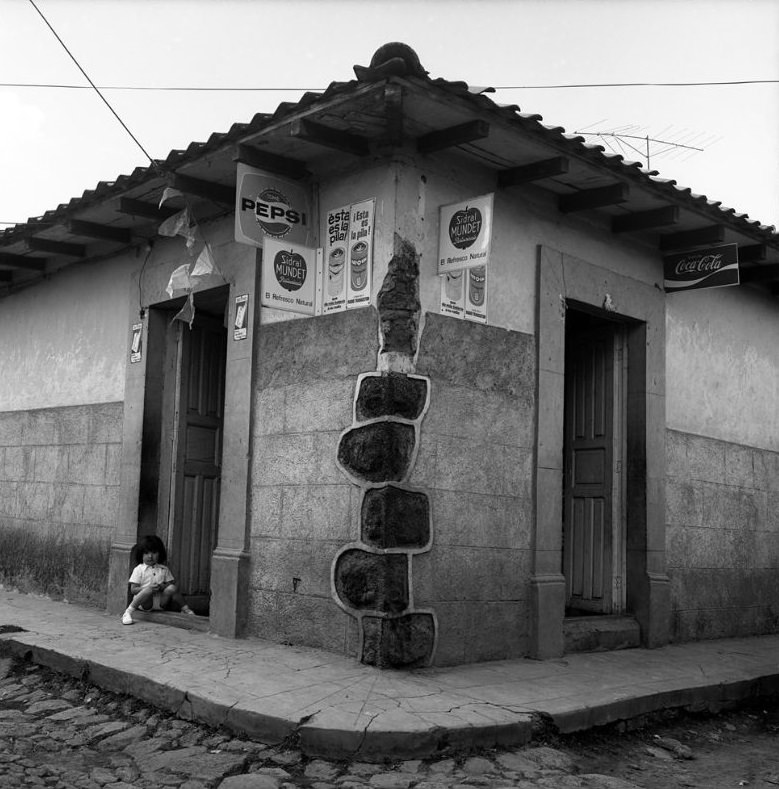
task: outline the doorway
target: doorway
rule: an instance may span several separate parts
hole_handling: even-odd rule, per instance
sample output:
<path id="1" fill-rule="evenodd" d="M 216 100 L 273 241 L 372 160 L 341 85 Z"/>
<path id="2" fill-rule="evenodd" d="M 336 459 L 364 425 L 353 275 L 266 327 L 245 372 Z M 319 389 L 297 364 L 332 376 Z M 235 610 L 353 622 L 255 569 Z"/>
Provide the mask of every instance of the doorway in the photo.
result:
<path id="1" fill-rule="evenodd" d="M 182 298 L 150 307 L 147 373 L 144 409 L 139 518 L 139 534 L 156 533 L 167 545 L 170 565 L 180 590 L 193 610 L 201 616 L 208 616 L 211 598 L 211 557 L 217 544 L 222 455 L 227 332 L 225 323 L 228 300 L 228 287 L 196 293 L 194 299 L 195 313 L 191 323 L 176 317 L 186 302 Z"/>
<path id="2" fill-rule="evenodd" d="M 566 616 L 619 614 L 625 610 L 626 590 L 626 562 L 625 461 L 627 356 L 626 330 L 624 325 L 604 315 L 577 309 L 570 304 L 566 314 L 565 339 L 565 374 L 563 461 L 563 571 L 566 587 Z"/>

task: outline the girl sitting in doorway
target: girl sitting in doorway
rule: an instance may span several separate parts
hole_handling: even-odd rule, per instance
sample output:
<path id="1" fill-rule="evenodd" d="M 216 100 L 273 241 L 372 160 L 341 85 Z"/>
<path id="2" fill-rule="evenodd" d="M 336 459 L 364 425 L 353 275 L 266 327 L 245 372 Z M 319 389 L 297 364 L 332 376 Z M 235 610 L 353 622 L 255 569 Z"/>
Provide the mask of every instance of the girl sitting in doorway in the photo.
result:
<path id="1" fill-rule="evenodd" d="M 165 563 L 167 559 L 166 549 L 161 539 L 155 535 L 147 535 L 134 548 L 134 558 L 136 565 L 129 579 L 130 591 L 133 597 L 122 617 L 122 623 L 126 625 L 135 624 L 131 614 L 139 608 L 147 610 L 153 607 L 166 607 L 171 601 L 177 605 L 183 613 L 194 616 L 194 611 L 188 606 L 184 598 L 178 591 L 174 583 L 174 577 Z"/>

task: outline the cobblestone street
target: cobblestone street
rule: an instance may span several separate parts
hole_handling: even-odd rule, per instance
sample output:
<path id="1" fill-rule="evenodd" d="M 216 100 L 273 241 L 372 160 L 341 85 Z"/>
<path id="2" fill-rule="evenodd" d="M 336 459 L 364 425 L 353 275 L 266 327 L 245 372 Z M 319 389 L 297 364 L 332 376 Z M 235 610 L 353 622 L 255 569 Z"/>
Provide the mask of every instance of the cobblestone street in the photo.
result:
<path id="1" fill-rule="evenodd" d="M 676 720 L 672 738 L 667 731 L 625 732 L 616 727 L 604 732 L 557 739 L 511 751 L 492 751 L 475 754 L 444 753 L 439 759 L 380 764 L 336 762 L 305 758 L 292 742 L 273 748 L 181 720 L 126 697 L 118 696 L 44 668 L 5 659 L 0 661 L 0 783 L 4 789 L 33 786 L 57 789 L 151 789 L 176 786 L 185 789 L 291 789 L 298 786 L 314 789 L 411 789 L 542 787 L 546 789 L 613 789 L 682 787 L 779 786 L 779 757 L 777 753 L 777 715 L 765 711 L 760 715 L 741 713 L 694 722 Z M 695 741 L 695 751 L 679 740 Z"/>

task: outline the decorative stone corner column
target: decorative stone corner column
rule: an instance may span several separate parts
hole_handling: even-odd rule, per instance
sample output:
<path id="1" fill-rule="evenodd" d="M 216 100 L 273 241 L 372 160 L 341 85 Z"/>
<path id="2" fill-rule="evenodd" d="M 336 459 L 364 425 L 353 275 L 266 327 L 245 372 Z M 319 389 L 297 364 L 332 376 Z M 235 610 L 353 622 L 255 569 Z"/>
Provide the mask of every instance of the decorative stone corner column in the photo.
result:
<path id="1" fill-rule="evenodd" d="M 334 558 L 331 578 L 333 595 L 337 603 L 359 622 L 359 657 L 362 662 L 381 667 L 408 668 L 431 664 L 435 651 L 438 624 L 433 611 L 416 608 L 413 593 L 413 557 L 432 548 L 432 520 L 428 495 L 406 484 L 416 459 L 421 424 L 430 402 L 430 379 L 413 374 L 413 358 L 416 351 L 419 309 L 418 290 L 418 259 L 413 246 L 396 236 L 396 249 L 377 301 L 380 320 L 381 347 L 377 371 L 359 375 L 354 402 L 353 425 L 340 436 L 336 463 L 351 482 L 363 489 L 358 540 L 343 547 Z"/>

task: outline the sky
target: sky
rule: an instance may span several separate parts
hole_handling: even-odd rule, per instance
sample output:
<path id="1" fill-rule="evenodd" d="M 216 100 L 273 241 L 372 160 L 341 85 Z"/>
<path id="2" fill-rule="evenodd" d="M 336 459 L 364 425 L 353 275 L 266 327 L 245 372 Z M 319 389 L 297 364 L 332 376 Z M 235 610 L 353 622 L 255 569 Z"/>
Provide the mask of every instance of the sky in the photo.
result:
<path id="1" fill-rule="evenodd" d="M 272 112 L 281 101 L 297 101 L 305 89 L 322 90 L 331 82 L 354 79 L 353 65 L 367 65 L 378 46 L 393 40 L 412 45 L 430 76 L 497 88 L 491 99 L 542 115 L 545 123 L 573 132 L 600 133 L 585 139 L 644 163 L 648 144 L 651 170 L 764 224 L 779 226 L 779 1 L 771 0 L 323 0 L 33 0 L 0 0 L 0 223 L 23 222 L 149 162 L 146 155 L 109 110 L 36 11 L 36 5 L 149 156 L 159 158 L 263 112 Z M 551 87 L 623 83 L 738 82 L 747 84 L 681 86 Z M 115 88 L 201 88 L 196 90 L 121 90 Z M 82 85 L 90 89 L 38 87 L 32 85 Z M 202 88 L 260 88 L 264 90 L 207 90 Z"/>

